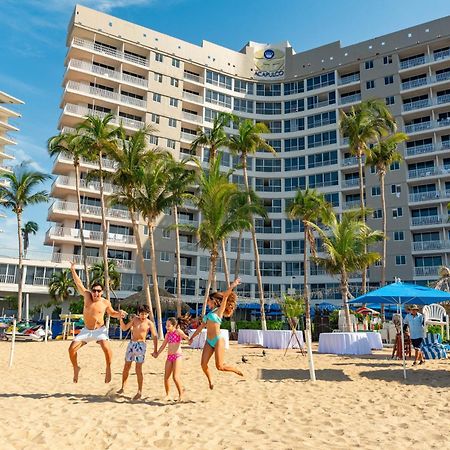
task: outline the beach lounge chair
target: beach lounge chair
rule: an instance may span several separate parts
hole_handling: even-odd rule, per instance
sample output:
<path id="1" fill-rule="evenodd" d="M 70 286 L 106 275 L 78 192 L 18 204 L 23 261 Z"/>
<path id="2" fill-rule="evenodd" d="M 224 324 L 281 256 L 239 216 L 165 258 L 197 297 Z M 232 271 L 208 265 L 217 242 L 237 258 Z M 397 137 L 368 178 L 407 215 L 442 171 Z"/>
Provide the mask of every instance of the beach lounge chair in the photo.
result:
<path id="1" fill-rule="evenodd" d="M 426 359 L 446 359 L 447 355 L 445 347 L 442 343 L 442 338 L 440 334 L 427 333 L 427 335 L 422 344 L 421 349 Z"/>

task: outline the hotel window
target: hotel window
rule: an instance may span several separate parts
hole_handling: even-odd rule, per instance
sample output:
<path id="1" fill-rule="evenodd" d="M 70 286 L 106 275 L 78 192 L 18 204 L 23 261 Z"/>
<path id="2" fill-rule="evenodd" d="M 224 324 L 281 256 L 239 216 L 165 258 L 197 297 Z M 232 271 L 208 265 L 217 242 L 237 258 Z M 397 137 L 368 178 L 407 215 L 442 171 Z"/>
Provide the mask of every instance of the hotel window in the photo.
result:
<path id="1" fill-rule="evenodd" d="M 305 148 L 305 138 L 303 137 L 298 138 L 285 139 L 284 142 L 284 151 L 287 152 L 295 151 L 300 150 L 304 150 Z"/>
<path id="2" fill-rule="evenodd" d="M 262 233 L 277 234 L 281 233 L 281 220 L 279 219 L 271 219 L 273 220 L 267 219 L 267 220 L 259 218 L 255 218 L 255 231 L 258 233 Z"/>
<path id="3" fill-rule="evenodd" d="M 180 60 L 175 58 L 172 58 L 172 66 L 177 67 L 175 68 L 179 68 L 180 66 Z"/>
<path id="4" fill-rule="evenodd" d="M 337 150 L 333 151 L 321 153 L 310 155 L 308 155 L 308 168 L 327 166 L 330 165 L 337 164 Z"/>
<path id="5" fill-rule="evenodd" d="M 336 94 L 335 91 L 333 91 L 319 95 L 315 95 L 307 98 L 307 108 L 308 110 L 313 109 L 320 107 L 329 105 L 337 103 L 336 102 Z"/>
<path id="6" fill-rule="evenodd" d="M 160 122 L 160 116 L 158 114 L 152 113 L 151 116 L 151 121 L 154 123 L 159 124 Z"/>
<path id="7" fill-rule="evenodd" d="M 264 261 L 260 261 L 260 265 L 261 275 L 264 276 L 281 277 L 282 275 L 282 263 L 280 262 Z"/>
<path id="8" fill-rule="evenodd" d="M 171 85 L 175 87 L 178 87 L 179 85 L 179 80 L 175 78 L 171 77 Z"/>
<path id="9" fill-rule="evenodd" d="M 404 232 L 402 231 L 394 231 L 393 233 L 393 237 L 394 241 L 404 241 Z"/>
<path id="10" fill-rule="evenodd" d="M 286 158 L 284 161 L 285 163 L 285 171 L 293 171 L 304 170 L 305 168 L 305 157 L 301 157 Z"/>
<path id="11" fill-rule="evenodd" d="M 335 83 L 335 73 L 333 72 L 329 72 L 329 73 L 313 77 L 307 79 L 307 89 L 308 91 L 328 86 L 336 84 Z"/>
<path id="12" fill-rule="evenodd" d="M 392 84 L 394 83 L 394 79 L 393 75 L 388 76 L 384 77 L 384 84 L 387 85 Z"/>
<path id="13" fill-rule="evenodd" d="M 322 114 L 317 114 L 312 116 L 308 116 L 307 121 L 308 125 L 308 129 L 314 128 L 327 125 L 336 123 L 336 112 L 334 111 L 329 111 L 331 112 L 320 113 Z"/>
<path id="14" fill-rule="evenodd" d="M 284 84 L 284 95 L 290 95 L 304 92 L 304 81 L 302 80 L 301 80 L 293 82 L 287 83 Z"/>
<path id="15" fill-rule="evenodd" d="M 176 141 L 171 139 L 167 139 L 167 147 L 171 149 L 175 149 L 176 145 Z"/>
<path id="16" fill-rule="evenodd" d="M 313 188 L 334 186 L 338 185 L 338 172 L 328 172 L 324 173 L 321 173 L 309 176 L 308 187 Z"/>
<path id="17" fill-rule="evenodd" d="M 278 179 L 277 179 L 255 178 L 255 190 L 261 192 L 281 192 L 281 181 L 282 180 Z"/>
<path id="18" fill-rule="evenodd" d="M 390 171 L 395 171 L 400 169 L 400 162 L 398 161 L 396 161 L 390 165 Z"/>
<path id="19" fill-rule="evenodd" d="M 169 118 L 169 119 L 168 123 L 169 127 L 176 127 L 177 125 L 177 120 L 173 118 Z"/>
<path id="20" fill-rule="evenodd" d="M 228 76 L 214 72 L 210 70 L 206 70 L 206 83 L 216 85 L 231 90 L 232 88 L 232 78 Z"/>
<path id="21" fill-rule="evenodd" d="M 159 73 L 156 73 L 155 71 L 154 76 L 154 80 L 157 82 L 162 83 L 163 79 L 163 75 Z"/>
<path id="22" fill-rule="evenodd" d="M 303 253 L 304 249 L 304 240 L 289 240 L 285 241 L 285 253 L 288 254 L 299 254 Z"/>
<path id="23" fill-rule="evenodd" d="M 406 256 L 404 255 L 396 255 L 395 260 L 395 264 L 398 265 L 406 265 Z"/>
<path id="24" fill-rule="evenodd" d="M 375 82 L 374 80 L 370 80 L 366 82 L 366 89 L 369 90 L 375 88 Z"/>
<path id="25" fill-rule="evenodd" d="M 251 113 L 253 113 L 254 109 L 253 106 L 254 102 L 250 100 L 249 100 L 234 98 L 234 102 L 233 109 L 236 111 Z"/>
<path id="26" fill-rule="evenodd" d="M 277 140 L 279 139 L 275 140 L 267 140 L 267 142 L 276 152 L 280 152 L 281 150 L 281 140 Z"/>
<path id="27" fill-rule="evenodd" d="M 283 181 L 285 181 L 285 189 L 283 189 L 287 192 L 293 191 L 302 190 L 306 188 L 306 178 L 304 177 L 295 177 L 291 178 L 287 178 Z"/>
<path id="28" fill-rule="evenodd" d="M 373 197 L 382 195 L 381 194 L 381 190 L 380 186 L 375 186 L 371 188 L 371 196 Z"/>
<path id="29" fill-rule="evenodd" d="M 303 262 L 286 262 L 285 265 L 285 275 L 288 276 L 298 276 L 303 275 Z"/>
<path id="30" fill-rule="evenodd" d="M 281 94 L 281 84 L 279 83 L 275 84 L 261 83 L 257 83 L 256 86 L 256 95 L 261 96 L 280 96 Z"/>
<path id="31" fill-rule="evenodd" d="M 250 82 L 239 80 L 236 79 L 234 83 L 234 91 L 237 92 L 248 94 L 252 94 L 253 96 L 254 90 L 254 83 Z"/>
<path id="32" fill-rule="evenodd" d="M 169 262 L 170 260 L 170 253 L 166 251 L 161 251 L 160 254 L 160 261 L 165 262 Z"/>
<path id="33" fill-rule="evenodd" d="M 159 62 L 163 62 L 163 58 L 164 59 L 162 54 L 160 53 L 155 52 L 155 61 Z"/>
<path id="34" fill-rule="evenodd" d="M 376 219 L 381 219 L 382 217 L 382 211 L 381 209 L 377 209 L 373 211 L 373 218 Z"/>
<path id="35" fill-rule="evenodd" d="M 281 114 L 281 103 L 279 102 L 256 102 L 256 114 L 273 115 L 277 114 Z"/>
<path id="36" fill-rule="evenodd" d="M 245 238 L 241 240 L 241 253 L 250 253 L 252 250 L 251 243 L 251 239 L 245 239 Z M 237 238 L 231 238 L 230 247 L 230 251 L 233 252 L 237 252 L 238 250 L 239 243 Z"/>
<path id="37" fill-rule="evenodd" d="M 392 57 L 392 55 L 386 55 L 388 56 L 384 56 L 383 60 L 383 64 L 388 65 L 386 64 L 391 64 L 393 60 Z"/>
<path id="38" fill-rule="evenodd" d="M 149 143 L 154 145 L 158 145 L 158 136 L 150 135 L 149 138 Z"/>
<path id="39" fill-rule="evenodd" d="M 304 111 L 304 99 L 295 99 L 297 100 L 293 100 L 284 102 L 284 110 L 285 114 L 297 112 Z"/>
<path id="40" fill-rule="evenodd" d="M 325 200 L 329 203 L 334 207 L 338 207 L 339 205 L 339 194 L 337 193 L 326 193 L 325 195 L 324 193 Z"/>
<path id="41" fill-rule="evenodd" d="M 337 140 L 337 135 L 336 130 L 332 130 L 334 131 L 325 132 L 312 135 L 308 135 L 308 148 L 312 148 L 334 144 L 336 144 Z"/>
<path id="42" fill-rule="evenodd" d="M 269 129 L 271 133 L 281 133 L 282 131 L 282 122 L 280 121 L 267 121 L 269 122 L 264 122 Z"/>
<path id="43" fill-rule="evenodd" d="M 169 102 L 170 106 L 174 107 L 178 107 L 178 99 L 172 98 L 171 97 Z"/>
<path id="44" fill-rule="evenodd" d="M 440 256 L 425 256 L 423 257 L 415 257 L 415 267 L 438 267 L 442 266 L 442 257 Z"/>
<path id="45" fill-rule="evenodd" d="M 297 118 L 295 119 L 285 120 L 284 123 L 284 132 L 289 133 L 287 132 L 292 132 L 301 131 L 305 129 L 304 122 L 304 118 Z"/>
<path id="46" fill-rule="evenodd" d="M 285 219 L 285 232 L 288 233 L 295 233 L 302 232 L 304 231 L 304 227 L 303 223 L 299 220 L 295 219 L 296 220 Z"/>
<path id="47" fill-rule="evenodd" d="M 232 97 L 228 95 L 207 89 L 206 92 L 206 96 L 205 98 L 206 102 L 219 105 L 231 109 L 231 101 Z"/>
<path id="48" fill-rule="evenodd" d="M 398 207 L 393 209 L 392 210 L 392 214 L 393 218 L 403 217 L 403 211 L 402 207 Z"/>
<path id="49" fill-rule="evenodd" d="M 216 117 L 218 116 L 219 112 L 217 111 L 206 108 L 205 109 L 205 121 L 209 122 L 213 122 Z"/>
<path id="50" fill-rule="evenodd" d="M 400 194 L 401 192 L 401 185 L 399 184 L 395 184 L 391 185 L 391 193 L 394 194 Z"/>
<path id="51" fill-rule="evenodd" d="M 163 228 L 162 233 L 163 238 L 168 239 L 170 239 L 171 235 L 171 233 L 169 229 Z"/>
<path id="52" fill-rule="evenodd" d="M 161 94 L 155 93 L 153 93 L 153 101 L 161 103 Z"/>
<path id="53" fill-rule="evenodd" d="M 270 159 L 261 159 L 257 158 L 256 161 L 256 166 L 255 170 L 258 172 L 281 172 L 281 160 L 272 158 Z"/>
<path id="54" fill-rule="evenodd" d="M 389 106 L 390 105 L 391 105 L 395 104 L 395 97 L 393 96 L 389 96 L 385 98 L 385 104 Z"/>
<path id="55" fill-rule="evenodd" d="M 365 61 L 365 69 L 368 70 L 373 68 L 374 66 L 374 61 L 372 60 L 367 60 L 369 61 Z"/>
<path id="56" fill-rule="evenodd" d="M 282 241 L 280 240 L 262 240 L 258 239 L 257 242 L 258 249 L 262 255 L 281 255 L 282 253 Z"/>

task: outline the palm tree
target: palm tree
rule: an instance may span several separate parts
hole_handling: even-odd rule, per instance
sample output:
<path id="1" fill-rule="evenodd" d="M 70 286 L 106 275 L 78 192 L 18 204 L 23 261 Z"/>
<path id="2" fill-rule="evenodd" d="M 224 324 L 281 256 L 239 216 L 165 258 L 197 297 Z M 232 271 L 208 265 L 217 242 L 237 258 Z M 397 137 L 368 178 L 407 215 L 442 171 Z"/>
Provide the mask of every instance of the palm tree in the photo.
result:
<path id="1" fill-rule="evenodd" d="M 293 201 L 288 208 L 287 212 L 290 219 L 298 219 L 302 221 L 304 226 L 304 253 L 303 257 L 304 285 L 303 295 L 305 303 L 305 310 L 306 326 L 305 333 L 311 381 L 315 381 L 315 373 L 312 353 L 310 304 L 308 280 L 309 271 L 308 262 L 308 243 L 313 256 L 316 256 L 315 239 L 312 228 L 309 225 L 310 222 L 319 222 L 326 223 L 332 211 L 331 205 L 326 201 L 324 195 L 315 190 L 306 189 L 305 191 L 298 191 Z"/>
<path id="2" fill-rule="evenodd" d="M 366 252 L 367 246 L 383 240 L 383 233 L 377 230 L 375 231 L 369 228 L 362 219 L 360 211 L 350 211 L 342 214 L 340 221 L 335 213 L 331 213 L 327 219 L 327 228 L 324 230 L 316 224 L 312 222 L 308 222 L 308 226 L 313 228 L 319 235 L 323 242 L 323 250 L 326 255 L 325 257 L 314 257 L 313 260 L 320 265 L 324 267 L 329 274 L 340 276 L 340 287 L 345 315 L 346 323 L 349 331 L 351 327 L 349 307 L 347 301 L 349 296 L 348 279 L 350 273 L 356 271 L 361 270 L 379 260 L 381 256 L 376 252 Z"/>
<path id="3" fill-rule="evenodd" d="M 72 158 L 75 171 L 75 185 L 77 201 L 77 210 L 80 234 L 82 259 L 87 283 L 89 286 L 89 270 L 87 260 L 85 239 L 82 212 L 80 189 L 80 163 L 82 158 L 87 160 L 92 159 L 89 150 L 82 146 L 80 140 L 80 135 L 76 132 L 72 133 L 63 133 L 50 138 L 47 143 L 48 152 L 51 157 L 56 156 L 62 153 L 66 153 Z"/>
<path id="4" fill-rule="evenodd" d="M 110 122 L 113 118 L 113 114 L 108 114 L 103 118 L 96 116 L 90 115 L 76 128 L 80 135 L 80 143 L 83 148 L 90 153 L 91 156 L 97 160 L 99 167 L 98 171 L 99 177 L 99 186 L 101 205 L 102 227 L 102 234 L 103 238 L 102 247 L 102 253 L 105 270 L 105 293 L 107 300 L 110 300 L 109 290 L 108 255 L 107 239 L 108 237 L 108 229 L 105 212 L 106 210 L 104 191 L 103 157 L 114 151 L 119 144 L 119 140 L 125 136 L 122 127 L 111 127 Z"/>
<path id="5" fill-rule="evenodd" d="M 9 209 L 16 214 L 17 220 L 18 252 L 19 265 L 18 292 L 18 319 L 20 322 L 22 318 L 23 284 L 23 258 L 24 254 L 23 247 L 22 222 L 22 217 L 25 207 L 48 201 L 48 192 L 43 190 L 35 192 L 39 185 L 49 179 L 49 175 L 27 169 L 27 162 L 24 162 L 19 165 L 15 166 L 12 173 L 5 173 L 1 176 L 8 182 L 4 185 L 0 185 L 0 198 L 2 198 L 2 207 Z"/>
<path id="6" fill-rule="evenodd" d="M 383 228 L 382 230 L 384 235 L 382 259 L 382 267 L 381 286 L 384 286 L 386 281 L 386 264 L 387 242 L 387 220 L 386 213 L 385 190 L 385 176 L 391 164 L 402 160 L 402 156 L 397 149 L 398 144 L 408 139 L 408 136 L 404 133 L 395 133 L 380 141 L 372 148 L 367 151 L 367 155 L 366 164 L 367 164 L 375 168 L 378 174 L 380 182 L 382 212 L 383 220 Z"/>
<path id="7" fill-rule="evenodd" d="M 367 100 L 356 107 L 352 107 L 349 113 L 341 112 L 340 129 L 343 136 L 349 139 L 350 152 L 358 158 L 360 199 L 361 217 L 365 222 L 365 215 L 364 211 L 365 207 L 364 198 L 364 177 L 362 160 L 369 147 L 369 143 L 374 143 L 389 132 L 395 132 L 396 128 L 396 124 L 395 119 L 387 106 L 380 100 Z M 367 273 L 366 268 L 362 268 L 362 292 L 366 293 L 366 283 Z"/>
<path id="8" fill-rule="evenodd" d="M 103 261 L 96 263 L 91 266 L 90 271 L 91 283 L 100 283 L 106 291 L 106 281 L 107 279 L 109 284 L 108 288 L 112 290 L 118 289 L 120 285 L 120 274 L 117 269 L 116 262 L 112 260 L 108 262 L 108 267 L 105 271 L 105 266 Z M 108 273 L 108 278 L 106 277 L 106 273 Z"/>
<path id="9" fill-rule="evenodd" d="M 209 147 L 209 166 L 212 166 L 216 158 L 219 148 L 228 145 L 228 137 L 224 130 L 224 127 L 237 120 L 233 114 L 221 112 L 214 119 L 212 129 L 202 130 L 200 127 L 197 132 L 197 136 L 191 144 L 191 149 L 196 152 L 198 147 Z"/>
<path id="10" fill-rule="evenodd" d="M 143 286 L 147 304 L 150 309 L 150 317 L 153 322 L 154 320 L 149 281 L 145 261 L 139 229 L 139 211 L 136 202 L 137 194 L 142 185 L 144 177 L 144 169 L 147 164 L 151 164 L 153 152 L 150 152 L 147 145 L 146 136 L 155 130 L 148 127 L 137 131 L 134 135 L 123 141 L 121 146 L 114 147 L 110 152 L 109 156 L 117 165 L 115 171 L 111 174 L 110 179 L 112 183 L 119 187 L 119 191 L 111 197 L 111 204 L 120 204 L 127 207 L 131 217 L 132 226 L 137 246 L 137 254 L 143 279 Z"/>
<path id="11" fill-rule="evenodd" d="M 22 233 L 24 245 L 24 258 L 26 257 L 28 248 L 29 248 L 29 235 L 31 234 L 36 235 L 37 232 L 39 228 L 37 223 L 32 221 L 29 221 L 25 223 L 24 227 L 22 227 Z"/>
<path id="12" fill-rule="evenodd" d="M 73 295 L 75 287 L 71 274 L 69 269 L 65 269 L 59 272 L 55 272 L 52 276 L 49 286 L 49 293 L 52 299 L 57 302 L 62 303 L 69 298 L 70 295 Z"/>
<path id="13" fill-rule="evenodd" d="M 230 137 L 228 145 L 232 153 L 239 155 L 242 167 L 246 193 L 250 192 L 247 170 L 247 158 L 249 154 L 253 154 L 260 150 L 264 150 L 276 155 L 275 149 L 267 143 L 261 134 L 271 132 L 266 125 L 262 123 L 258 123 L 254 124 L 252 120 L 247 119 L 240 122 L 238 134 Z M 251 231 L 255 260 L 255 268 L 257 279 L 260 303 L 261 321 L 262 330 L 267 330 L 264 306 L 264 296 L 260 266 L 260 260 L 253 218 L 252 219 Z M 248 193 L 248 201 L 251 202 L 251 197 Z"/>
<path id="14" fill-rule="evenodd" d="M 173 203 L 173 212 L 176 243 L 176 254 L 177 276 L 176 288 L 177 302 L 177 316 L 181 316 L 182 312 L 181 309 L 182 305 L 181 292 L 181 268 L 180 247 L 180 243 L 178 221 L 178 205 L 181 205 L 185 199 L 192 199 L 192 196 L 189 192 L 193 187 L 196 177 L 195 172 L 187 167 L 188 160 L 183 160 L 178 162 L 174 161 L 169 165 L 169 183 L 168 188 L 172 195 Z"/>

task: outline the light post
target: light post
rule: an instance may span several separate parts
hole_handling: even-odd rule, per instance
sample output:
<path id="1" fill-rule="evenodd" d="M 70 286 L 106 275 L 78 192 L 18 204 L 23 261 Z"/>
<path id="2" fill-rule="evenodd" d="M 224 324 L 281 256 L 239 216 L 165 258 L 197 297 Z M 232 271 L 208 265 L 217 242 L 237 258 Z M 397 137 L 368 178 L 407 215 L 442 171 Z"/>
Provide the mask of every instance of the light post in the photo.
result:
<path id="1" fill-rule="evenodd" d="M 296 290 L 293 287 L 293 280 L 297 278 L 297 276 L 291 276 L 290 279 L 290 288 L 288 290 L 288 295 L 294 295 L 296 294 Z"/>

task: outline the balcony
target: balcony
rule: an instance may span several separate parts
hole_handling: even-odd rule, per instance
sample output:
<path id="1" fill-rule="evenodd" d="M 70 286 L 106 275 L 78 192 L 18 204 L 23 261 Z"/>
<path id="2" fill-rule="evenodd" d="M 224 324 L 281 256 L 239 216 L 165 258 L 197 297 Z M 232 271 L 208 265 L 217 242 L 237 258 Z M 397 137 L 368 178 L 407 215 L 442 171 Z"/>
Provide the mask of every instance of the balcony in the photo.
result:
<path id="1" fill-rule="evenodd" d="M 183 111 L 182 114 L 182 118 L 187 121 L 196 122 L 194 123 L 202 124 L 203 120 L 202 116 L 190 113 Z"/>
<path id="2" fill-rule="evenodd" d="M 194 140 L 197 136 L 197 134 L 193 134 L 181 131 L 181 140 L 183 140 L 190 143 L 194 141 Z"/>
<path id="3" fill-rule="evenodd" d="M 117 167 L 117 163 L 114 161 L 103 157 L 102 162 L 102 168 L 105 169 L 115 170 Z M 58 156 L 58 161 L 65 162 L 73 164 L 73 159 L 70 154 L 65 152 L 61 152 Z M 94 161 L 90 161 L 84 158 L 80 158 L 80 165 L 87 166 L 93 168 L 98 169 L 98 162 Z"/>
<path id="4" fill-rule="evenodd" d="M 72 45 L 78 47 L 87 49 L 91 51 L 115 58 L 120 60 L 132 63 L 141 66 L 148 67 L 149 65 L 148 59 L 146 58 L 131 54 L 107 47 L 95 42 L 83 39 L 78 37 L 74 37 L 72 41 Z"/>
<path id="5" fill-rule="evenodd" d="M 409 201 L 412 202 L 422 202 L 431 200 L 435 200 L 440 198 L 440 192 L 438 191 L 431 191 L 429 192 L 415 193 L 409 194 Z"/>
<path id="6" fill-rule="evenodd" d="M 447 94 L 443 95 L 437 96 L 436 100 L 436 104 L 439 105 L 443 104 L 448 103 L 450 102 L 450 94 Z"/>
<path id="7" fill-rule="evenodd" d="M 49 229 L 46 234 L 46 238 L 51 240 L 60 238 L 67 239 L 73 239 L 77 240 L 80 239 L 80 230 L 75 228 L 57 227 L 56 226 Z M 135 245 L 135 236 L 124 235 L 116 233 L 108 233 L 107 240 L 109 244 L 131 245 Z M 103 243 L 103 232 L 99 231 L 83 230 L 83 234 L 86 241 L 94 241 L 98 243 Z"/>
<path id="8" fill-rule="evenodd" d="M 76 254 L 58 253 L 53 253 L 52 258 L 52 262 L 58 263 L 65 262 L 69 262 L 73 261 L 77 264 L 81 265 L 83 261 L 81 255 Z M 107 258 L 111 261 L 113 261 L 118 269 L 135 271 L 135 261 L 131 260 L 120 259 L 112 258 Z M 87 264 L 91 265 L 103 262 L 102 257 L 98 256 L 87 256 Z"/>
<path id="9" fill-rule="evenodd" d="M 450 59 L 450 49 L 446 49 L 446 50 L 439 51 L 434 53 L 433 56 L 434 61 L 438 61 L 448 59 Z"/>
<path id="10" fill-rule="evenodd" d="M 181 224 L 185 224 L 190 225 L 196 227 L 198 227 L 199 224 L 198 221 L 192 219 L 182 218 L 184 217 L 179 217 L 178 219 L 178 223 Z"/>
<path id="11" fill-rule="evenodd" d="M 342 166 L 346 167 L 349 166 L 358 165 L 358 157 L 354 156 L 356 157 L 352 157 L 344 158 L 342 162 Z"/>
<path id="12" fill-rule="evenodd" d="M 405 132 L 408 134 L 423 131 L 428 130 L 433 128 L 433 122 L 431 121 L 427 121 L 425 122 L 418 123 L 407 125 L 405 125 Z"/>
<path id="13" fill-rule="evenodd" d="M 402 70 L 418 66 L 418 65 L 422 65 L 426 63 L 428 59 L 425 55 L 421 56 L 420 56 L 403 61 L 400 62 L 400 70 Z"/>
<path id="14" fill-rule="evenodd" d="M 354 74 L 345 76 L 345 75 L 340 77 L 342 78 L 339 81 L 339 85 L 344 85 L 360 81 L 360 74 L 358 73 L 356 74 Z"/>
<path id="15" fill-rule="evenodd" d="M 185 100 L 192 102 L 203 104 L 203 100 L 204 100 L 202 96 L 195 94 L 189 92 L 183 91 L 182 98 Z"/>
<path id="16" fill-rule="evenodd" d="M 420 78 L 401 83 L 401 90 L 406 90 L 415 88 L 427 85 L 432 81 L 429 77 L 422 77 L 424 78 Z"/>
<path id="17" fill-rule="evenodd" d="M 70 177 L 63 175 L 57 177 L 52 186 L 67 186 L 71 188 L 75 189 L 75 178 Z M 93 191 L 99 193 L 100 187 L 100 183 L 97 181 L 88 181 L 84 179 L 80 179 L 80 189 L 85 190 Z M 118 193 L 120 192 L 120 188 L 110 183 L 104 182 L 104 194 Z"/>
<path id="18" fill-rule="evenodd" d="M 15 284 L 17 283 L 15 275 L 4 274 L 0 274 L 0 283 L 5 284 Z"/>
<path id="19" fill-rule="evenodd" d="M 353 201 L 344 202 L 341 209 L 345 210 L 352 209 L 356 209 L 360 208 L 361 205 L 360 200 L 357 200 Z"/>
<path id="20" fill-rule="evenodd" d="M 336 102 L 333 100 L 323 100 L 321 101 L 315 102 L 311 104 L 308 105 L 307 109 L 309 110 L 318 109 L 327 106 L 334 105 Z M 297 111 L 293 111 L 291 112 L 295 112 Z"/>
<path id="21" fill-rule="evenodd" d="M 197 275 L 197 267 L 195 266 L 191 266 L 181 265 L 181 272 L 182 276 L 185 275 Z M 174 266 L 174 271 L 176 274 L 177 269 L 177 267 L 175 264 Z"/>
<path id="22" fill-rule="evenodd" d="M 197 252 L 198 250 L 198 246 L 196 243 L 186 242 L 180 242 L 180 250 L 182 251 L 193 252 Z"/>
<path id="23" fill-rule="evenodd" d="M 425 241 L 413 242 L 412 245 L 412 250 L 415 251 L 426 251 L 441 250 L 450 248 L 450 243 L 449 241 L 439 240 L 435 240 L 431 241 Z"/>
<path id="24" fill-rule="evenodd" d="M 424 226 L 431 225 L 440 224 L 443 222 L 443 218 L 441 216 L 437 215 L 429 215 L 431 216 L 416 217 L 412 217 L 411 220 L 411 226 Z"/>
<path id="25" fill-rule="evenodd" d="M 184 72 L 183 76 L 184 80 L 196 82 L 195 83 L 203 84 L 204 82 L 204 78 L 199 75 L 187 72 Z"/>
<path id="26" fill-rule="evenodd" d="M 422 99 L 424 100 L 413 101 L 415 102 L 404 103 L 402 108 L 403 112 L 406 112 L 415 110 L 428 107 L 431 106 L 431 100 L 429 99 Z"/>
<path id="27" fill-rule="evenodd" d="M 361 101 L 361 94 L 355 94 L 351 95 L 343 97 L 341 95 L 341 98 L 339 104 L 342 105 L 357 102 Z"/>
<path id="28" fill-rule="evenodd" d="M 428 266 L 426 267 L 416 267 L 414 268 L 415 276 L 436 276 L 436 278 L 439 274 L 439 271 L 441 266 Z"/>
<path id="29" fill-rule="evenodd" d="M 80 70 L 104 77 L 108 79 L 112 79 L 145 88 L 147 88 L 148 80 L 134 76 L 122 73 L 118 71 L 105 68 L 92 64 L 88 62 L 75 59 L 71 59 L 68 65 L 68 69 L 75 69 Z"/>
<path id="30" fill-rule="evenodd" d="M 353 178 L 351 179 L 343 180 L 342 185 L 343 188 L 359 187 L 359 178 Z"/>
<path id="31" fill-rule="evenodd" d="M 406 156 L 411 156 L 424 154 L 429 153 L 436 151 L 435 146 L 432 144 L 422 144 L 424 145 L 413 146 L 415 147 L 410 147 L 406 149 Z"/>
<path id="32" fill-rule="evenodd" d="M 76 202 L 69 202 L 60 200 L 56 200 L 50 207 L 50 211 L 61 214 L 64 213 L 74 214 L 78 215 L 78 208 Z M 124 220 L 128 221 L 131 220 L 131 215 L 128 210 L 123 210 L 115 208 L 106 208 L 105 210 L 107 218 L 113 219 Z M 101 218 L 101 206 L 95 206 L 82 204 L 81 209 L 82 215 L 87 215 L 96 217 Z"/>
<path id="33" fill-rule="evenodd" d="M 409 179 L 416 178 L 421 178 L 433 176 L 437 175 L 441 173 L 442 173 L 442 169 L 437 166 L 433 166 L 435 167 L 430 167 L 418 169 L 410 170 L 408 172 L 408 177 Z"/>

